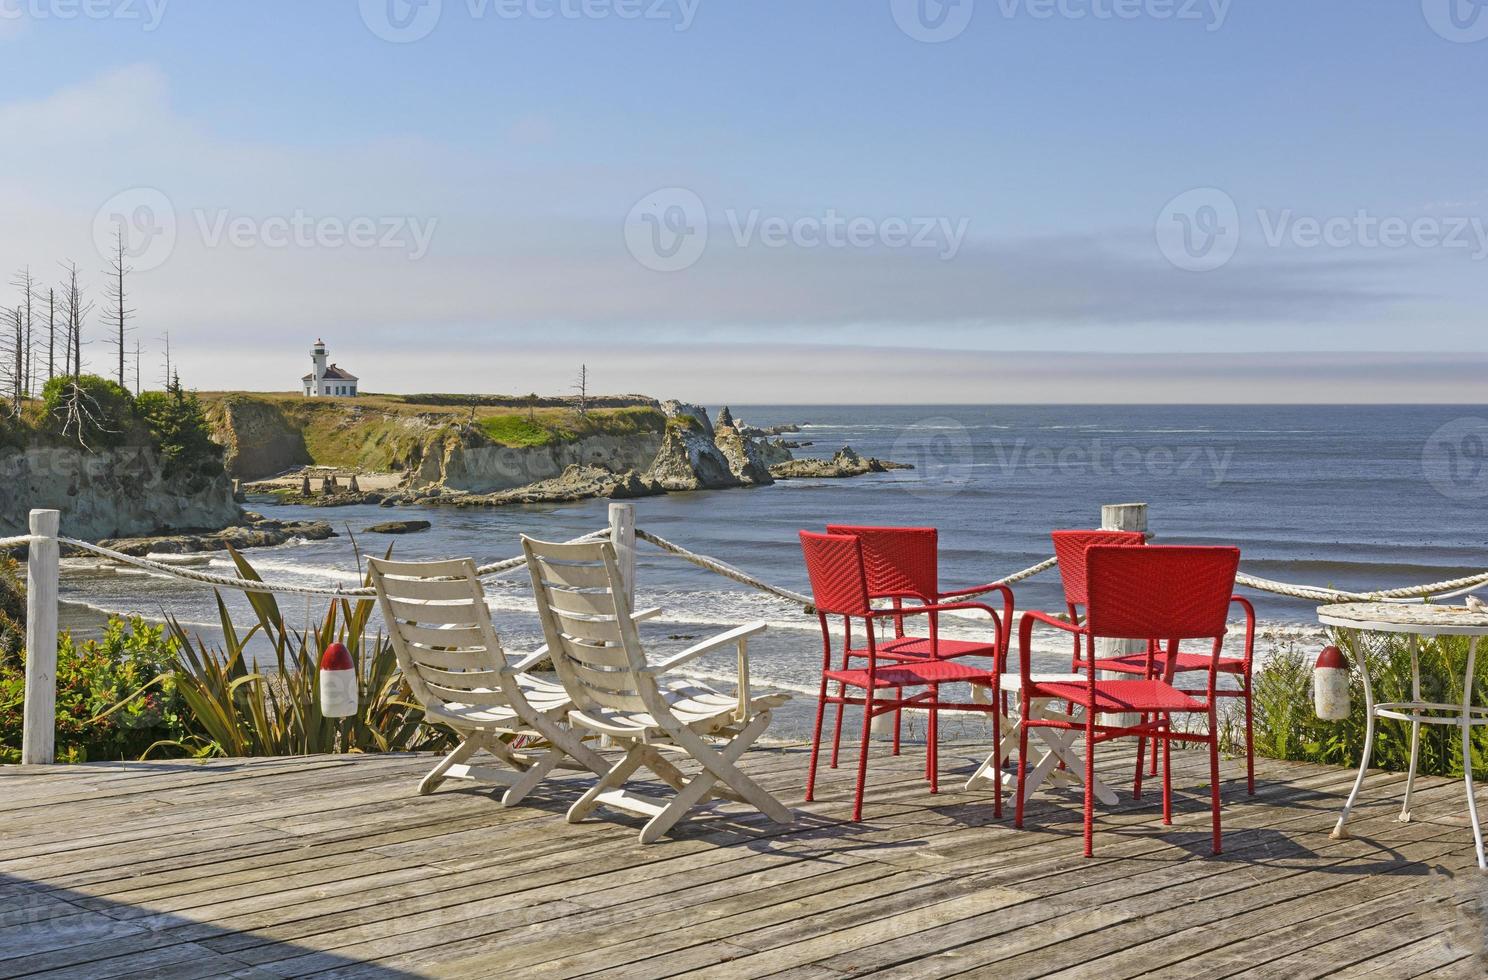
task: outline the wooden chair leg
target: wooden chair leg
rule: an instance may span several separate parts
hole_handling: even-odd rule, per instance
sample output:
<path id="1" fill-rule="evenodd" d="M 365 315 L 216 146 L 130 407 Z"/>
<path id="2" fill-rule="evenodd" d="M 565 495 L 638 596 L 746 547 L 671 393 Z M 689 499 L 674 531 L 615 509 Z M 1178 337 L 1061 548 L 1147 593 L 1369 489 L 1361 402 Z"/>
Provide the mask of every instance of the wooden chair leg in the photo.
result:
<path id="1" fill-rule="evenodd" d="M 502 796 L 501 801 L 503 806 L 514 806 L 534 789 L 566 755 L 562 749 L 555 747 L 529 767 L 516 782 L 512 784 Z"/>
<path id="2" fill-rule="evenodd" d="M 419 795 L 429 795 L 445 781 L 448 770 L 457 765 L 462 765 L 482 747 L 483 740 L 479 734 L 473 732 L 466 735 L 465 739 L 441 760 L 423 779 L 419 785 L 418 790 Z"/>
<path id="3" fill-rule="evenodd" d="M 579 823 L 597 807 L 601 795 L 609 790 L 619 788 L 643 762 L 645 746 L 638 742 L 631 745 L 623 759 L 605 772 L 587 792 L 567 810 L 566 820 L 570 823 Z"/>

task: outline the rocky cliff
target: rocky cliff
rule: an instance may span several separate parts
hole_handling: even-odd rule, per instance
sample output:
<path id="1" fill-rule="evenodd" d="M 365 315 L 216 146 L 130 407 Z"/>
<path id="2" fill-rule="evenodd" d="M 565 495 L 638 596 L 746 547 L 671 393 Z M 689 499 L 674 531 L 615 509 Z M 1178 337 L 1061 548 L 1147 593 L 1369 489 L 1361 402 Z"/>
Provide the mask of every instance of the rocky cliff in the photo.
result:
<path id="1" fill-rule="evenodd" d="M 312 462 L 301 426 L 291 422 L 280 405 L 248 396 L 231 396 L 210 404 L 207 411 L 216 439 L 225 447 L 224 464 L 230 476 L 246 480 L 268 477 Z"/>
<path id="2" fill-rule="evenodd" d="M 216 530 L 243 520 L 226 476 L 197 481 L 198 489 L 188 489 L 181 480 L 167 480 L 160 458 L 152 447 L 127 445 L 97 453 L 69 446 L 36 446 L 5 451 L 0 467 L 0 535 L 24 533 L 30 508 L 60 509 L 62 534 L 89 540 L 147 535 L 169 531 Z"/>

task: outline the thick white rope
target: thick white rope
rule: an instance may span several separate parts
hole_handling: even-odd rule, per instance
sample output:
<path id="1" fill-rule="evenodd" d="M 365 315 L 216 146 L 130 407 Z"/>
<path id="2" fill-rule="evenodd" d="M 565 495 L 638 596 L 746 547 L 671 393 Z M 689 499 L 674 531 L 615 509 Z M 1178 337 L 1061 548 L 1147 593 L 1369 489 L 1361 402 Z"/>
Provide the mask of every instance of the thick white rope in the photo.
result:
<path id="1" fill-rule="evenodd" d="M 637 539 L 646 541 L 667 552 L 722 576 L 801 606 L 807 610 L 814 608 L 814 600 L 801 594 L 771 585 L 733 566 L 714 558 L 697 554 L 658 536 L 638 528 L 635 532 Z"/>
<path id="2" fill-rule="evenodd" d="M 232 588 L 243 592 L 288 594 L 334 598 L 366 598 L 375 596 L 375 590 L 370 587 L 351 589 L 338 587 L 326 588 L 256 581 L 239 577 L 203 572 L 128 555 L 91 543 L 59 536 L 59 542 L 99 556 L 161 576 L 172 577 L 214 587 Z M 525 567 L 525 557 L 517 556 L 476 568 L 479 577 L 499 576 Z M 609 535 L 608 529 L 591 533 L 566 543 L 578 543 Z"/>
<path id="3" fill-rule="evenodd" d="M 0 549 L 29 545 L 33 539 L 30 535 L 0 539 Z"/>

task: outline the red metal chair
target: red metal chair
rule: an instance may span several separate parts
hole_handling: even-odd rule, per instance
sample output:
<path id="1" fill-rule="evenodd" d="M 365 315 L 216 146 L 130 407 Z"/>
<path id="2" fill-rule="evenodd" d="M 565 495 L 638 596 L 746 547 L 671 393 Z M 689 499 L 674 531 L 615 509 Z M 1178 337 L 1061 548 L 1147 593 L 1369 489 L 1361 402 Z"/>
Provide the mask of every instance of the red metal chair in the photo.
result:
<path id="1" fill-rule="evenodd" d="M 1085 552 L 1090 547 L 1104 545 L 1145 545 L 1145 536 L 1139 532 L 1069 530 L 1053 532 L 1052 536 L 1071 621 L 1078 623 L 1081 609 L 1087 604 L 1085 590 Z M 1242 657 L 1220 657 L 1218 672 L 1234 676 L 1239 686 L 1235 689 L 1219 689 L 1217 697 L 1244 699 L 1246 728 L 1247 790 L 1252 796 L 1255 792 L 1254 771 L 1252 671 L 1256 622 L 1254 605 L 1243 596 L 1235 595 L 1229 600 L 1243 610 L 1246 622 L 1246 634 Z M 1156 677 L 1163 671 L 1150 650 L 1146 653 L 1133 653 L 1095 659 L 1095 669 L 1117 673 Z M 1210 654 L 1178 652 L 1173 667 L 1175 674 L 1194 673 L 1209 670 Z M 1074 638 L 1073 671 L 1080 671 L 1093 650 L 1083 652 L 1079 635 Z M 1150 773 L 1157 772 L 1157 746 L 1154 742 Z M 1192 689 L 1189 694 L 1203 694 Z"/>
<path id="2" fill-rule="evenodd" d="M 1023 727 L 1020 731 L 1020 759 L 1014 825 L 1022 827 L 1029 726 L 1085 730 L 1084 855 L 1093 854 L 1093 793 L 1095 745 L 1110 739 L 1133 735 L 1161 742 L 1163 749 L 1163 822 L 1171 824 L 1170 742 L 1187 741 L 1209 745 L 1214 854 L 1221 854 L 1217 719 L 1215 710 L 1220 657 L 1240 552 L 1231 547 L 1135 547 L 1109 544 L 1091 547 L 1084 551 L 1086 620 L 1082 626 L 1036 611 L 1021 617 L 1019 638 Z M 1145 639 L 1154 660 L 1161 649 L 1165 676 L 1126 680 L 1096 680 L 1097 662 L 1084 660 L 1085 683 L 1035 683 L 1031 676 L 1031 643 L 1033 626 L 1040 623 L 1081 637 L 1088 651 L 1098 638 Z M 1172 686 L 1173 671 L 1166 666 L 1177 659 L 1180 641 L 1209 639 L 1208 683 L 1202 700 Z M 1031 717 L 1029 701 L 1035 697 L 1059 698 L 1084 709 L 1083 721 Z M 1207 733 L 1174 730 L 1170 717 L 1176 714 L 1207 714 Z M 1141 714 L 1138 725 L 1101 724 L 1099 715 Z M 1136 791 L 1140 794 L 1140 745 Z"/>
<path id="3" fill-rule="evenodd" d="M 863 721 L 853 815 L 854 821 L 861 818 L 871 724 L 874 717 L 909 706 L 927 709 L 933 718 L 940 709 L 992 711 L 995 741 L 1000 739 L 999 715 L 992 704 L 942 702 L 937 694 L 941 683 L 993 683 L 1006 658 L 998 656 L 991 671 L 943 659 L 890 661 L 883 657 L 874 630 L 875 620 L 958 611 L 983 611 L 989 616 L 996 631 L 1001 635 L 1001 619 L 989 605 L 967 602 L 930 604 L 894 609 L 872 609 L 862 543 L 858 536 L 823 534 L 801 531 L 800 537 L 823 639 L 823 668 L 805 799 L 812 801 L 826 704 L 863 706 Z M 927 752 L 932 793 L 938 789 L 938 754 L 933 723 Z M 834 668 L 834 644 L 829 617 L 841 616 L 843 622 L 841 668 Z M 854 649 L 853 645 L 854 621 L 861 622 L 866 646 Z M 864 659 L 866 668 L 849 667 L 852 657 Z M 828 684 L 836 681 L 839 694 L 829 695 Z M 904 689 L 925 689 L 905 697 Z M 848 694 L 849 690 L 862 690 L 862 696 Z M 1000 793 L 995 805 L 1000 816 Z"/>
<path id="4" fill-rule="evenodd" d="M 940 591 L 938 575 L 938 531 L 934 528 L 827 525 L 827 534 L 856 536 L 862 544 L 869 596 L 872 600 L 889 600 L 893 609 L 903 610 L 905 600 L 926 606 L 980 593 L 999 592 L 1002 597 L 1001 628 L 994 642 L 940 638 L 938 613 L 928 614 L 928 636 L 910 636 L 905 632 L 905 615 L 893 616 L 894 639 L 877 647 L 878 656 L 893 662 L 966 657 L 1004 657 L 1010 642 L 1014 605 L 1013 590 L 997 582 L 946 592 Z M 834 731 L 832 767 L 836 766 L 843 710 L 839 704 Z M 896 711 L 893 746 L 896 756 L 900 752 L 901 714 Z M 862 652 L 844 652 L 844 657 L 863 656 Z M 850 665 L 844 658 L 843 670 Z"/>

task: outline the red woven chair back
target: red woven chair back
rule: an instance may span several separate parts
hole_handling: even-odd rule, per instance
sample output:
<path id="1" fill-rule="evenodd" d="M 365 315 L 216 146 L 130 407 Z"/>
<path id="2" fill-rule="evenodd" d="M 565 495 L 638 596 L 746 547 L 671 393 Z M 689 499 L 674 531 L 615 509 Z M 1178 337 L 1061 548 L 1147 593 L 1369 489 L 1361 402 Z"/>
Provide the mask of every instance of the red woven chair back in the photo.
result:
<path id="1" fill-rule="evenodd" d="M 870 610 L 869 593 L 862 546 L 858 538 L 850 535 L 819 534 L 802 530 L 800 538 L 815 605 L 819 613 L 857 617 L 866 616 Z"/>
<path id="2" fill-rule="evenodd" d="M 1140 546 L 1145 544 L 1145 536 L 1140 532 L 1101 530 L 1056 530 L 1051 535 L 1067 604 L 1071 606 L 1085 606 L 1089 600 L 1086 591 L 1086 551 L 1093 546 Z"/>
<path id="3" fill-rule="evenodd" d="M 913 528 L 828 525 L 827 534 L 855 536 L 861 542 L 870 596 L 874 598 L 912 598 L 934 603 L 938 594 L 938 531 L 934 528 Z"/>
<path id="4" fill-rule="evenodd" d="M 1086 550 L 1087 625 L 1091 636 L 1159 640 L 1223 637 L 1240 556 L 1238 547 L 1149 546 L 1140 548 L 1106 545 Z"/>

